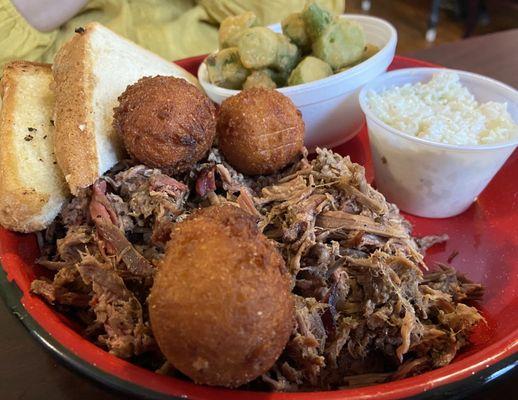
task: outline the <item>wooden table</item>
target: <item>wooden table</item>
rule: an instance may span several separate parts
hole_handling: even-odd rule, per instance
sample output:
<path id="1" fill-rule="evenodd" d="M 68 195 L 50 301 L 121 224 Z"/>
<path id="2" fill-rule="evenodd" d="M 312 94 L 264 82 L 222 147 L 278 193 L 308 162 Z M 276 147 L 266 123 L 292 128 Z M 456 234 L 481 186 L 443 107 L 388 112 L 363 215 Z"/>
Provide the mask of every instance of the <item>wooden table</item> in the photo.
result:
<path id="1" fill-rule="evenodd" d="M 128 396 L 115 393 L 91 380 L 75 373 L 63 365 L 36 342 L 4 304 L 0 300 L 0 399 L 11 400 L 17 399 L 32 400 L 46 399 L 53 400 L 86 399 L 84 400 L 127 399 Z M 504 32 L 444 45 L 406 55 L 454 68 L 477 72 L 502 81 L 514 87 L 518 87 L 518 30 Z M 508 399 L 517 388 L 516 381 L 518 373 L 515 371 L 487 385 L 470 399 Z"/>
<path id="2" fill-rule="evenodd" d="M 518 88 L 518 29 L 514 29 L 502 32 L 490 34 L 456 42 L 441 45 L 428 49 L 405 54 L 409 56 L 436 63 L 452 68 L 474 72 L 499 80 L 515 88 Z"/>

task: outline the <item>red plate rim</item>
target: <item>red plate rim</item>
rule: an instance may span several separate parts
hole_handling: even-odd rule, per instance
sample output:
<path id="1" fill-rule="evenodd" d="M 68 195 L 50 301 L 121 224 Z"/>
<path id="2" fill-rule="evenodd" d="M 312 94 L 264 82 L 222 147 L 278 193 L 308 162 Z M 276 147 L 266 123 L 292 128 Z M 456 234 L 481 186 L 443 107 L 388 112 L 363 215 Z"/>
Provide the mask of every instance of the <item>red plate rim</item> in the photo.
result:
<path id="1" fill-rule="evenodd" d="M 359 388 L 320 392 L 288 393 L 239 391 L 198 385 L 190 382 L 157 374 L 111 355 L 83 338 L 71 328 L 65 325 L 63 319 L 39 298 L 30 294 L 25 269 L 37 253 L 36 239 L 0 229 L 0 259 L 8 281 L 14 283 L 21 291 L 20 301 L 28 315 L 34 319 L 41 330 L 51 336 L 49 342 L 44 344 L 59 354 L 65 349 L 103 374 L 109 374 L 101 379 L 104 383 L 110 384 L 110 379 L 120 379 L 129 384 L 140 386 L 158 394 L 194 399 L 220 398 L 233 399 L 256 399 L 299 400 L 303 398 L 308 400 L 335 399 L 388 399 L 403 398 L 418 395 L 446 385 L 452 384 L 474 375 L 515 354 L 518 350 L 518 329 L 486 348 L 444 367 L 424 373 L 414 377 L 392 382 Z M 395 56 L 393 63 L 400 67 L 435 66 L 436 65 L 406 57 Z M 182 60 L 178 64 L 186 66 L 198 63 L 205 57 L 201 56 Z M 2 284 L 2 290 L 6 291 L 6 286 Z M 57 349 L 56 344 L 64 348 Z M 40 340 L 45 341 L 40 334 Z"/>

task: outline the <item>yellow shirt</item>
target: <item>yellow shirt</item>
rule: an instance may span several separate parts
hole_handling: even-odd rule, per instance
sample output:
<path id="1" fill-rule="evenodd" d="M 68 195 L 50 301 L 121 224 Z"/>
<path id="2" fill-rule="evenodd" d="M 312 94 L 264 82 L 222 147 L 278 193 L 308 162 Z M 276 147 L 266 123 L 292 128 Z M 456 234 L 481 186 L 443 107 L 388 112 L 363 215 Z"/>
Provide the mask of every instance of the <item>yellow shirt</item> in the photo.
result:
<path id="1" fill-rule="evenodd" d="M 301 10 L 307 0 L 92 0 L 74 17 L 59 28 L 49 32 L 41 32 L 31 27 L 15 8 L 9 0 L 0 0 L 0 71 L 5 62 L 16 59 L 46 62 L 52 62 L 54 55 L 64 41 L 70 37 L 76 28 L 91 21 L 98 21 L 119 34 L 143 46 L 169 60 L 174 60 L 211 52 L 217 48 L 217 29 L 220 22 L 229 15 L 236 15 L 248 10 L 255 12 L 262 26 L 278 22 L 287 15 Z M 346 0 L 320 0 L 319 3 L 336 13 L 343 13 Z"/>

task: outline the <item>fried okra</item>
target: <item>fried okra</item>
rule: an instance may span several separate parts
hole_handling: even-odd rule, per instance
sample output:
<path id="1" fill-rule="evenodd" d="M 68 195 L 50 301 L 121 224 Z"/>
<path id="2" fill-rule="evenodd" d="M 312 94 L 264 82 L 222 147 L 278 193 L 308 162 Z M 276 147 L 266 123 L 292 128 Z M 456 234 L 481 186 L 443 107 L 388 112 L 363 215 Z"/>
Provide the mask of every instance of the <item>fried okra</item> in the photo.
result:
<path id="1" fill-rule="evenodd" d="M 301 11 L 289 15 L 281 21 L 282 33 L 276 33 L 274 29 L 256 26 L 257 20 L 256 16 L 250 12 L 238 16 L 225 19 L 220 27 L 220 47 L 225 49 L 213 55 L 209 56 L 206 63 L 209 71 L 209 81 L 218 86 L 230 89 L 247 89 L 253 87 L 276 88 L 310 82 L 344 71 L 374 55 L 377 50 L 376 46 L 366 44 L 363 28 L 360 24 L 340 16 L 334 15 L 314 1 L 309 1 Z M 311 57 L 306 61 L 300 61 L 306 56 Z M 331 75 L 326 64 L 331 68 Z M 234 61 L 238 55 L 239 62 Z"/>
<path id="2" fill-rule="evenodd" d="M 304 52 L 310 51 L 311 45 L 310 40 L 306 31 L 306 27 L 301 13 L 293 13 L 286 17 L 281 23 L 283 34 L 287 36 L 290 40 Z"/>
<path id="3" fill-rule="evenodd" d="M 255 25 L 257 18 L 253 12 L 246 12 L 242 14 L 235 16 L 230 16 L 226 18 L 221 22 L 218 34 L 219 44 L 221 49 L 229 47 L 235 47 L 240 34 L 245 30 Z"/>
<path id="4" fill-rule="evenodd" d="M 287 37 L 281 34 L 276 34 L 278 39 L 277 52 L 276 58 L 272 64 L 272 68 L 278 71 L 284 71 L 289 74 L 297 64 L 300 58 L 300 53 L 298 48 L 293 44 L 290 41 Z"/>
<path id="5" fill-rule="evenodd" d="M 327 77 L 333 74 L 331 67 L 325 62 L 315 57 L 307 56 L 298 64 L 296 68 L 292 71 L 288 80 L 288 85 L 291 86 L 307 83 L 313 81 Z"/>
<path id="6" fill-rule="evenodd" d="M 242 63 L 246 68 L 257 69 L 268 67 L 274 63 L 277 57 L 278 39 L 275 33 L 271 30 L 265 27 L 254 27 L 246 30 L 241 34 L 237 42 L 240 58 Z"/>
<path id="7" fill-rule="evenodd" d="M 242 65 L 237 47 L 229 47 L 209 56 L 206 62 L 207 70 L 210 82 L 217 86 L 229 89 L 240 89 L 251 72 Z"/>
<path id="8" fill-rule="evenodd" d="M 318 39 L 332 22 L 333 18 L 332 14 L 315 3 L 308 3 L 305 7 L 301 14 L 307 34 L 310 38 L 312 42 Z"/>
<path id="9" fill-rule="evenodd" d="M 261 70 L 253 71 L 248 77 L 243 85 L 243 89 L 249 89 L 255 87 L 259 87 L 271 89 L 275 89 L 277 86 L 273 79 L 272 80 L 273 72 L 268 69 L 263 69 Z"/>
<path id="10" fill-rule="evenodd" d="M 342 18 L 329 25 L 313 44 L 312 49 L 315 56 L 326 62 L 335 70 L 339 69 L 355 62 L 361 58 L 365 48 L 365 39 L 363 29 L 358 23 Z"/>

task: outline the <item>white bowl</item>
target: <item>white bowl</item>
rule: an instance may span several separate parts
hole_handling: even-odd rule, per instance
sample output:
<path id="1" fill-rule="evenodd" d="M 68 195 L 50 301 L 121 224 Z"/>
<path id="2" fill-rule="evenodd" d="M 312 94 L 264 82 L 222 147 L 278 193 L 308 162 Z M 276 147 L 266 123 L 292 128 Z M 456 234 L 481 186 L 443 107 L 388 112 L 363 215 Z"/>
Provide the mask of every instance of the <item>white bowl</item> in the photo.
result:
<path id="1" fill-rule="evenodd" d="M 490 145 L 480 145 L 462 146 L 434 142 L 409 135 L 385 124 L 370 110 L 367 100 L 367 94 L 370 90 L 377 92 L 408 83 L 412 84 L 430 79 L 434 73 L 443 72 L 445 68 L 412 68 L 386 73 L 363 87 L 359 97 L 360 104 L 366 116 L 377 187 L 389 201 L 394 202 L 400 209 L 418 216 L 434 218 L 443 218 L 457 215 L 468 208 L 487 185 L 518 145 L 518 138 L 507 142 Z M 478 102 L 494 101 L 507 104 L 508 111 L 516 124 L 518 120 L 518 91 L 498 81 L 476 74 L 454 70 L 460 77 L 461 83 L 472 93 Z"/>
<path id="2" fill-rule="evenodd" d="M 340 17 L 355 21 L 361 24 L 365 31 L 366 41 L 379 47 L 380 51 L 367 60 L 348 70 L 323 79 L 305 84 L 277 89 L 282 93 L 290 98 L 296 106 L 302 113 L 306 128 L 305 135 L 305 145 L 311 150 L 318 146 L 325 147 L 331 147 L 336 146 L 348 140 L 357 134 L 363 123 L 363 117 L 358 101 L 358 93 L 362 86 L 387 70 L 393 59 L 397 41 L 397 33 L 392 25 L 381 19 L 368 16 L 347 14 Z M 225 99 L 238 93 L 239 90 L 226 89 L 213 85 L 209 82 L 206 66 L 203 61 L 198 70 L 198 78 L 207 95 L 215 102 L 219 104 Z M 280 32 L 280 24 L 269 26 L 273 31 Z"/>

